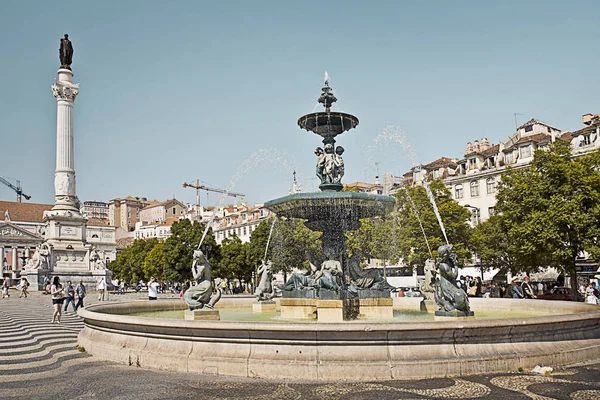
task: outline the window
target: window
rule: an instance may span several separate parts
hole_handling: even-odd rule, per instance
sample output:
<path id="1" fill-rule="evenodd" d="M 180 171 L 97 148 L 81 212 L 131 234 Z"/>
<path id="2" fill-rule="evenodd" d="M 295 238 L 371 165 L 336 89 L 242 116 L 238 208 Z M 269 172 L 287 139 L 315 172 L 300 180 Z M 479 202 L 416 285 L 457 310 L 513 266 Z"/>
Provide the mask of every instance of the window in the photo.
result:
<path id="1" fill-rule="evenodd" d="M 580 146 L 584 146 L 592 144 L 591 143 L 590 135 L 588 134 L 584 135 L 583 134 L 582 138 L 580 142 Z"/>
<path id="2" fill-rule="evenodd" d="M 462 199 L 463 197 L 463 186 L 460 184 L 455 186 L 455 199 Z"/>
<path id="3" fill-rule="evenodd" d="M 533 130 L 533 125 L 528 125 L 530 126 L 526 126 L 524 130 L 526 132 L 532 132 Z"/>
<path id="4" fill-rule="evenodd" d="M 506 152 L 505 155 L 505 163 L 508 164 L 512 164 L 513 162 L 513 153 L 511 152 Z"/>
<path id="5" fill-rule="evenodd" d="M 493 178 L 488 178 L 486 181 L 487 193 L 490 194 L 496 192 L 496 188 L 497 184 L 496 180 Z"/>
<path id="6" fill-rule="evenodd" d="M 495 165 L 495 158 L 493 157 L 489 157 L 488 159 L 488 163 L 489 167 L 494 167 Z"/>
<path id="7" fill-rule="evenodd" d="M 549 127 L 547 127 L 547 132 L 550 133 L 551 133 L 551 128 Z"/>
<path id="8" fill-rule="evenodd" d="M 470 193 L 471 197 L 475 197 L 479 196 L 479 182 L 477 181 L 472 181 L 470 184 Z"/>
<path id="9" fill-rule="evenodd" d="M 246 235 L 247 234 L 247 230 L 246 227 L 243 227 L 243 235 Z"/>
<path id="10" fill-rule="evenodd" d="M 172 209 L 172 214 L 175 215 L 176 215 L 176 209 L 174 206 Z"/>
<path id="11" fill-rule="evenodd" d="M 439 170 L 434 170 L 433 173 L 433 177 L 434 179 L 438 179 L 440 178 L 440 174 Z"/>
<path id="12" fill-rule="evenodd" d="M 489 207 L 488 210 L 489 216 L 497 215 L 496 214 L 496 212 L 495 207 Z"/>
<path id="13" fill-rule="evenodd" d="M 469 168 L 475 168 L 476 166 L 476 160 L 475 158 L 471 158 L 470 160 L 469 158 Z"/>
<path id="14" fill-rule="evenodd" d="M 519 152 L 520 150 L 520 157 L 523 158 L 527 158 L 531 157 L 531 146 L 529 145 L 521 147 L 520 146 Z"/>

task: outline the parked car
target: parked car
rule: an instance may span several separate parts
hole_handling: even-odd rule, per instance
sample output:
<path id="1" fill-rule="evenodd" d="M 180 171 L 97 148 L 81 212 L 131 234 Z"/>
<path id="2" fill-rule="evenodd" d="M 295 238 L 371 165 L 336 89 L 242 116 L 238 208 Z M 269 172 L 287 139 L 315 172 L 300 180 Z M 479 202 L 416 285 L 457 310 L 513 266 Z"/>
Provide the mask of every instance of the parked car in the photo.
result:
<path id="1" fill-rule="evenodd" d="M 539 295 L 537 297 L 538 299 L 549 300 L 555 300 L 572 301 L 572 293 L 571 288 L 563 287 L 556 287 L 552 288 L 550 292 L 545 294 Z"/>

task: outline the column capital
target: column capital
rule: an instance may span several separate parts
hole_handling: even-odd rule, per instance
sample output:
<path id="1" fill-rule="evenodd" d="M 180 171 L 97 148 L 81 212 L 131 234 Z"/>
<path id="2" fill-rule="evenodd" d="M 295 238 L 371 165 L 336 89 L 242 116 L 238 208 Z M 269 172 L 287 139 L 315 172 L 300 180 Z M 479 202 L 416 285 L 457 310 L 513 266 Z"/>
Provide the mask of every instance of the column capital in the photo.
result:
<path id="1" fill-rule="evenodd" d="M 77 95 L 79 91 L 79 84 L 74 84 L 56 79 L 54 83 L 51 88 L 54 96 L 59 100 L 74 102 Z"/>

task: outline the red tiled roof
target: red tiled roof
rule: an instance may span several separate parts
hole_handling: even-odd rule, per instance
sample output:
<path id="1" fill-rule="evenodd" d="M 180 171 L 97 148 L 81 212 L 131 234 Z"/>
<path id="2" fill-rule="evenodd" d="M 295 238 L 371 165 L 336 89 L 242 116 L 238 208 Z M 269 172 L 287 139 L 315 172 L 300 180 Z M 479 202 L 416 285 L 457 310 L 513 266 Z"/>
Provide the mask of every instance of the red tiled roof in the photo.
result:
<path id="1" fill-rule="evenodd" d="M 567 131 L 568 132 L 564 132 L 559 138 L 565 141 L 570 142 L 571 142 L 574 136 L 573 135 L 571 132 Z"/>
<path id="2" fill-rule="evenodd" d="M 53 205 L 46 204 L 24 203 L 4 201 L 0 201 L 0 219 L 3 219 L 7 209 L 9 213 L 11 221 L 26 222 L 43 222 L 43 213 L 52 209 Z"/>
<path id="3" fill-rule="evenodd" d="M 593 126 L 588 126 L 581 129 L 577 131 L 571 133 L 572 137 L 576 137 L 585 134 L 590 134 L 595 133 L 596 129 L 596 126 L 591 125 Z"/>
<path id="4" fill-rule="evenodd" d="M 514 145 L 530 141 L 538 142 L 542 142 L 551 141 L 551 135 L 547 134 L 539 133 L 541 134 L 535 134 L 533 135 L 520 138 Z"/>
<path id="5" fill-rule="evenodd" d="M 423 166 L 423 168 L 427 170 L 432 169 L 436 169 L 449 166 L 455 167 L 458 165 L 451 159 L 446 157 L 442 157 L 430 163 Z"/>
<path id="6" fill-rule="evenodd" d="M 497 144 L 493 146 L 486 150 L 481 153 L 484 157 L 489 157 L 498 153 L 499 149 L 499 144 Z"/>

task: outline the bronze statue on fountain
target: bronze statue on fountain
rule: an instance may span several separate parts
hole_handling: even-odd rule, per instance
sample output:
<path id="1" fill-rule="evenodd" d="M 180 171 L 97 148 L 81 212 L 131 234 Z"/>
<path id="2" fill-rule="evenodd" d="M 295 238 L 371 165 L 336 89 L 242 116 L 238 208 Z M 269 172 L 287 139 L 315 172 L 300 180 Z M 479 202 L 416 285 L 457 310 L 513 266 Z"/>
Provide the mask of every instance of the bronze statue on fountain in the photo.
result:
<path id="1" fill-rule="evenodd" d="M 304 115 L 298 121 L 299 126 L 322 137 L 323 147 L 318 147 L 313 151 L 317 157 L 316 168 L 316 175 L 321 181 L 320 187 L 321 192 L 311 193 L 297 193 L 266 202 L 265 206 L 279 217 L 303 219 L 310 230 L 322 232 L 323 260 L 314 260 L 309 257 L 311 269 L 304 274 L 300 273 L 293 274 L 284 287 L 283 296 L 294 298 L 343 299 L 354 298 L 389 298 L 392 287 L 379 275 L 374 272 L 366 272 L 360 268 L 360 258 L 357 252 L 351 259 L 346 254 L 346 232 L 360 228 L 362 218 L 382 217 L 391 212 L 395 205 L 394 197 L 364 193 L 342 192 L 343 185 L 342 180 L 346 169 L 342 156 L 345 150 L 342 146 L 336 146 L 336 136 L 357 127 L 359 122 L 355 116 L 346 113 L 330 111 L 337 99 L 333 94 L 327 75 L 318 101 L 325 107 L 325 111 Z"/>

